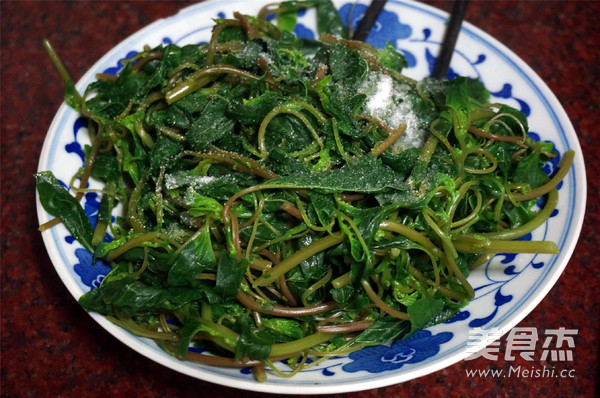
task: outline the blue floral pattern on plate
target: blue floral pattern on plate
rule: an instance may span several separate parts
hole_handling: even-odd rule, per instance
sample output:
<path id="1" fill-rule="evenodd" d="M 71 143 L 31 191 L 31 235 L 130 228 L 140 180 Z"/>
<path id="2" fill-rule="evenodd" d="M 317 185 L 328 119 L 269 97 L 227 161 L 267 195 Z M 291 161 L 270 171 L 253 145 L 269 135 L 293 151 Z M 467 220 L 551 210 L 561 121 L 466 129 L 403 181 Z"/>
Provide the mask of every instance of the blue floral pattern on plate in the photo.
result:
<path id="1" fill-rule="evenodd" d="M 407 364 L 415 364 L 423 361 L 437 354 L 440 350 L 441 345 L 451 340 L 454 335 L 450 332 L 443 332 L 438 334 L 434 334 L 428 330 L 420 330 L 407 339 L 393 343 L 391 346 L 381 345 L 371 347 L 367 347 L 352 353 L 348 357 L 353 361 L 341 367 L 344 371 L 351 372 L 366 371 L 370 373 L 378 373 L 386 371 L 396 370 Z"/>
<path id="2" fill-rule="evenodd" d="M 367 43 L 378 49 L 384 48 L 388 42 L 394 44 L 403 39 L 407 39 L 411 36 L 413 31 L 410 25 L 401 22 L 399 15 L 384 9 L 379 16 L 371 32 L 365 41 Z M 357 29 L 358 25 L 364 16 L 367 6 L 362 4 L 346 3 L 339 10 L 340 15 L 345 26 L 351 26 L 353 30 Z M 414 67 L 417 62 L 416 58 L 412 52 L 399 48 L 407 60 L 408 67 Z"/>
<path id="3" fill-rule="evenodd" d="M 111 268 L 102 261 L 100 259 L 93 264 L 93 255 L 88 251 L 79 247 L 78 249 L 75 249 L 75 254 L 79 261 L 80 262 L 74 265 L 74 271 L 80 276 L 83 283 L 92 289 L 98 287 Z"/>

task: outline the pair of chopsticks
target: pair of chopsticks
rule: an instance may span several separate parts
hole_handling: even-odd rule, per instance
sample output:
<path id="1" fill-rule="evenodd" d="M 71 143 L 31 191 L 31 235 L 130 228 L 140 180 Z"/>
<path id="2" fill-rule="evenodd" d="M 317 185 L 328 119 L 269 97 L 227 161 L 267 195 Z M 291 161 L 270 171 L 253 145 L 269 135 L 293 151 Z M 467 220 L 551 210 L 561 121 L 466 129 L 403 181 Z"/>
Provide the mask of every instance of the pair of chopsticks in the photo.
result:
<path id="1" fill-rule="evenodd" d="M 436 79 L 441 79 L 447 76 L 450 63 L 461 27 L 469 0 L 456 0 L 450 15 L 441 48 L 432 75 Z M 372 0 L 352 37 L 353 40 L 365 41 L 373 27 L 385 5 L 388 0 Z"/>

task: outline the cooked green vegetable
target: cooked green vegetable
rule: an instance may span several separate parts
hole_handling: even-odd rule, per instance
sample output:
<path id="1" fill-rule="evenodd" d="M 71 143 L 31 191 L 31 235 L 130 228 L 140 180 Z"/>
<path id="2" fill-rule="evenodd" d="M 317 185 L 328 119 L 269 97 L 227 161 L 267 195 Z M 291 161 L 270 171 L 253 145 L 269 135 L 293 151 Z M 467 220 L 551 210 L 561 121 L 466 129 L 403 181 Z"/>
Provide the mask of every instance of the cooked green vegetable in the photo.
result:
<path id="1" fill-rule="evenodd" d="M 95 232 L 74 198 L 47 171 L 36 174 L 40 201 L 97 258 L 102 258 L 113 267 L 100 286 L 80 297 L 82 307 L 102 314 L 133 333 L 155 339 L 170 354 L 218 366 L 253 366 L 261 379 L 264 366 L 285 358 L 298 371 L 306 355 L 326 357 L 408 336 L 411 332 L 452 318 L 475 294 L 467 279 L 470 268 L 499 252 L 557 253 L 552 242 L 513 241 L 543 224 L 557 204 L 556 186 L 572 162 L 573 152 L 567 152 L 559 175 L 549 180 L 541 166 L 554 155 L 552 146 L 528 139 L 526 116 L 509 106 L 489 104 L 489 93 L 478 80 L 414 81 L 400 74 L 405 59 L 390 45 L 379 51 L 366 44 L 341 38 L 340 25 L 330 2 L 314 2 L 288 2 L 253 17 L 236 13 L 234 19 L 218 19 L 210 44 L 146 48 L 127 63 L 118 76 L 100 75 L 81 97 L 72 93 L 72 83 L 62 68 L 71 104 L 91 120 L 91 143 L 82 175 L 105 182 L 99 219 Z M 307 41 L 291 35 L 297 8 L 317 5 L 320 28 L 337 34 L 322 32 L 321 41 Z M 277 12 L 281 30 L 264 18 L 270 12 Z M 113 224 L 109 214 L 118 204 L 123 211 Z M 210 354 L 188 352 L 189 344 L 206 349 Z M 540 212 L 534 206 L 540 196 L 549 194 Z M 101 242 L 108 229 L 114 240 Z"/>

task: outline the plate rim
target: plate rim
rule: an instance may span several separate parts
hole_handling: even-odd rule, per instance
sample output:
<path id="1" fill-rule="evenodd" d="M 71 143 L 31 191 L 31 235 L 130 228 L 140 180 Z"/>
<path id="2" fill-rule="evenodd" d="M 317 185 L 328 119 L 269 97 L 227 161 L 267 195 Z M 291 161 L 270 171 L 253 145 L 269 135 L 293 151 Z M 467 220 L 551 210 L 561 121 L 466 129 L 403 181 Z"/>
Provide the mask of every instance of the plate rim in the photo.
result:
<path id="1" fill-rule="evenodd" d="M 584 220 L 587 198 L 587 181 L 582 149 L 571 121 L 559 100 L 537 73 L 514 52 L 494 37 L 466 20 L 461 29 L 461 35 L 465 33 L 490 44 L 506 61 L 522 71 L 534 91 L 539 92 L 555 115 L 556 119 L 555 123 L 563 128 L 564 146 L 577 152 L 572 168 L 567 174 L 578 183 L 577 190 L 580 195 L 575 196 L 572 220 L 573 229 L 570 236 L 565 239 L 566 243 L 554 261 L 554 265 L 544 278 L 544 285 L 536 287 L 535 294 L 525 299 L 524 306 L 507 317 L 503 323 L 502 336 L 533 311 L 555 285 L 571 258 L 579 239 Z M 150 349 L 137 337 L 114 324 L 101 315 L 94 313 L 87 313 L 103 328 L 122 343 L 145 357 L 173 370 L 201 380 L 229 387 L 260 392 L 291 394 L 296 393 L 298 387 L 304 388 L 303 394 L 345 393 L 387 386 L 400 383 L 430 374 L 457 363 L 468 356 L 465 347 L 457 349 L 439 360 L 393 374 L 385 374 L 364 380 L 350 381 L 343 384 L 302 384 L 258 383 L 253 381 L 238 379 L 235 385 L 231 385 L 232 377 L 219 375 L 200 369 L 191 369 L 175 358 L 164 356 Z M 182 8 L 173 15 L 156 20 L 123 39 L 95 62 L 76 83 L 77 90 L 81 92 L 85 84 L 106 60 L 138 38 L 170 19 L 183 16 L 197 8 L 213 7 L 236 0 L 208 0 Z M 76 300 L 83 294 L 73 279 L 62 261 L 57 265 L 54 260 L 60 258 L 50 229 L 41 233 L 47 253 L 62 282 Z M 67 112 L 72 112 L 71 108 L 63 101 L 55 115 L 45 137 L 38 163 L 38 171 L 41 171 L 50 154 L 50 133 L 57 130 L 57 125 Z M 409 0 L 393 0 L 389 2 L 402 6 L 410 6 L 420 11 L 424 11 L 438 18 L 443 19 L 448 17 L 448 13 L 429 5 Z M 48 215 L 42 207 L 36 191 L 36 205 L 39 224 L 49 220 Z M 337 6 L 347 0 L 334 0 Z M 203 377 L 199 377 L 198 372 L 203 373 Z M 489 342 L 499 339 L 500 335 Z"/>

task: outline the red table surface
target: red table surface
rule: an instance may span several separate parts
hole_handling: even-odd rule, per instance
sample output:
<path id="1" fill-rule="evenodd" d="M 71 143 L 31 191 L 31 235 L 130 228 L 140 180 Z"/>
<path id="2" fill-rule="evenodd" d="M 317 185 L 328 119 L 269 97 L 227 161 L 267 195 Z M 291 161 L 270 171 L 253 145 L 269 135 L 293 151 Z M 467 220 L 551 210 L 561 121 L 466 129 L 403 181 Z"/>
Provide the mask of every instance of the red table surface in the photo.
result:
<path id="1" fill-rule="evenodd" d="M 41 45 L 42 38 L 50 38 L 75 80 L 115 45 L 150 22 L 172 15 L 191 2 L 180 1 L 1 1 L 1 10 L 1 279 L 1 393 L 3 397 L 107 396 L 174 397 L 180 396 L 237 397 L 241 391 L 191 378 L 164 367 L 127 348 L 94 322 L 78 305 L 59 279 L 47 255 L 37 227 L 33 177 L 45 134 L 62 100 L 63 87 Z M 600 1 L 471 1 L 465 19 L 487 32 L 514 51 L 548 84 L 566 110 L 579 136 L 587 165 L 589 193 L 585 224 L 574 254 L 563 274 L 544 300 L 518 325 L 543 331 L 562 327 L 578 330 L 572 361 L 508 361 L 503 358 L 507 339 L 501 339 L 500 359 L 493 361 L 482 358 L 458 363 L 437 372 L 405 383 L 366 391 L 333 395 L 328 397 L 479 396 L 556 396 L 573 397 L 598 396 L 599 333 L 598 310 L 598 256 L 600 186 L 596 177 L 599 163 L 595 146 L 599 144 L 600 108 Z M 505 372 L 518 365 L 527 368 L 564 370 L 574 377 L 468 377 L 465 371 L 475 369 L 501 369 Z M 446 1 L 425 1 L 449 12 L 453 3 Z M 246 392 L 245 397 L 259 397 L 265 394 Z"/>

